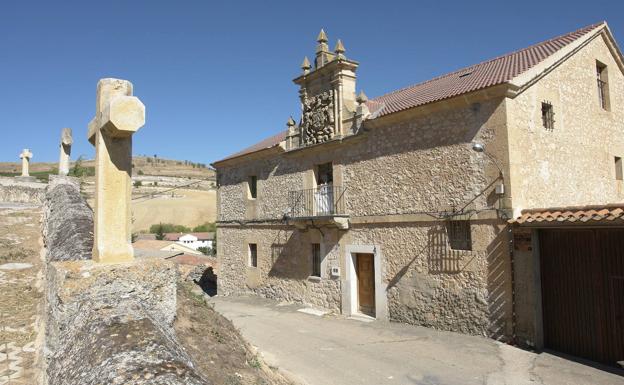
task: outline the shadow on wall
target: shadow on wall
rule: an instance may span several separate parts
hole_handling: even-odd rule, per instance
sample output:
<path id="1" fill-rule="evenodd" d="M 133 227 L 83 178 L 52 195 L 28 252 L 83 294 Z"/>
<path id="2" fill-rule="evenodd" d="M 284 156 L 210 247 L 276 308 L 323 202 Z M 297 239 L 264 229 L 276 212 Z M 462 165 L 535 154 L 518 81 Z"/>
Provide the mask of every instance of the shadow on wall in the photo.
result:
<path id="1" fill-rule="evenodd" d="M 429 274 L 452 274 L 461 272 L 461 263 L 463 255 L 464 255 L 462 251 L 449 249 L 449 243 L 447 229 L 445 225 L 441 225 L 430 228 L 428 231 L 428 268 Z"/>
<path id="2" fill-rule="evenodd" d="M 500 230 L 494 225 L 494 231 L 498 231 L 497 235 L 487 248 L 488 275 L 487 279 L 488 297 L 487 301 L 490 321 L 489 336 L 494 339 L 499 340 L 505 340 L 512 334 L 511 321 L 512 304 L 511 269 L 509 254 L 509 235 L 506 227 Z"/>
<path id="3" fill-rule="evenodd" d="M 289 279 L 306 279 L 310 274 L 310 270 L 311 263 L 309 255 L 302 251 L 301 245 L 304 244 L 302 234 L 299 230 L 290 231 L 281 229 L 271 243 L 271 268 L 269 272 L 269 277 L 273 277 Z"/>

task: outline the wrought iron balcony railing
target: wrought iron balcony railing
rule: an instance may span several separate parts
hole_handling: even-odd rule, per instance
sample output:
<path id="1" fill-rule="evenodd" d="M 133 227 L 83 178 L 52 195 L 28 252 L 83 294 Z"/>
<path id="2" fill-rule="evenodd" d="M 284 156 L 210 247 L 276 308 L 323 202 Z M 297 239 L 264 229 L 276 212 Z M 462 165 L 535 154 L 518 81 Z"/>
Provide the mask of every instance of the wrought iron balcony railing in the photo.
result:
<path id="1" fill-rule="evenodd" d="M 346 215 L 345 210 L 345 189 L 340 186 L 335 186 L 330 184 L 321 186 L 317 188 L 292 191 L 289 192 L 289 205 L 290 209 L 288 215 L 292 218 L 310 218 L 317 217 L 340 216 Z"/>

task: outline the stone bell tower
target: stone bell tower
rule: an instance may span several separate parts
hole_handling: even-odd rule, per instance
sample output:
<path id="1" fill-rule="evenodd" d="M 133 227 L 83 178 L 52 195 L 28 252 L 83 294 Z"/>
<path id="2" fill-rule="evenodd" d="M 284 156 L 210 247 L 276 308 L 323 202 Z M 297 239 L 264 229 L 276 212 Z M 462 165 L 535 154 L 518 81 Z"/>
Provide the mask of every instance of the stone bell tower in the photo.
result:
<path id="1" fill-rule="evenodd" d="M 301 120 L 298 127 L 289 122 L 289 149 L 308 146 L 342 138 L 355 133 L 356 116 L 358 105 L 356 98 L 356 70 L 358 66 L 357 62 L 346 58 L 344 45 L 338 40 L 332 53 L 329 49 L 327 36 L 322 29 L 317 38 L 317 44 L 313 70 L 310 61 L 305 56 L 302 66 L 303 74 L 292 81 L 300 87 L 300 95 L 302 110 Z"/>

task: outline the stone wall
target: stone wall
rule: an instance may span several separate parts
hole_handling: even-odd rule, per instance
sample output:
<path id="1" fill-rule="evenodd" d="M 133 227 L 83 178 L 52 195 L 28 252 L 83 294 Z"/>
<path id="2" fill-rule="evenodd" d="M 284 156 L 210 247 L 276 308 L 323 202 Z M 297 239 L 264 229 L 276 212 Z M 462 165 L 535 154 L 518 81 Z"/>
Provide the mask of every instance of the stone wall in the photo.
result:
<path id="1" fill-rule="evenodd" d="M 594 204 L 616 203 L 624 200 L 624 182 L 616 180 L 614 156 L 624 157 L 624 75 L 600 34 L 572 56 L 514 99 L 509 100 L 508 105 L 511 164 L 511 195 L 516 215 L 522 209 L 558 207 Z M 600 106 L 596 76 L 596 60 L 607 65 L 610 108 L 607 112 Z M 542 126 L 541 105 L 545 100 L 553 105 L 555 124 L 551 131 Z"/>
<path id="2" fill-rule="evenodd" d="M 388 311 L 390 320 L 420 325 L 439 329 L 486 336 L 503 340 L 511 335 L 511 311 L 512 303 L 509 256 L 506 227 L 495 220 L 475 220 L 472 225 L 473 251 L 451 250 L 447 245 L 446 226 L 444 222 L 419 222 L 388 225 L 370 224 L 354 225 L 342 242 L 350 244 L 375 244 L 382 254 L 382 276 L 387 285 Z"/>
<path id="3" fill-rule="evenodd" d="M 79 179 L 69 177 L 59 177 L 51 176 L 43 201 L 44 205 L 43 236 L 47 252 L 47 261 L 83 260 L 90 259 L 93 245 L 93 212 L 80 193 Z"/>
<path id="4" fill-rule="evenodd" d="M 256 226 L 243 229 L 235 228 L 218 228 L 218 242 L 220 265 L 218 280 L 219 294 L 226 295 L 255 293 L 272 299 L 296 302 L 321 307 L 339 312 L 340 308 L 340 280 L 330 278 L 330 266 L 339 266 L 339 251 L 334 234 L 324 228 L 326 235 L 323 240 L 317 230 L 302 233 L 286 226 Z M 312 271 L 311 242 L 322 244 L 322 249 L 327 250 L 325 268 L 320 279 L 316 277 L 310 277 Z M 257 243 L 258 253 L 258 267 L 249 267 L 248 243 Z"/>
<path id="5" fill-rule="evenodd" d="M 18 181 L 13 178 L 6 178 L 0 177 L 0 202 L 28 203 L 37 204 L 42 204 L 44 199 L 46 184 L 43 183 Z"/>

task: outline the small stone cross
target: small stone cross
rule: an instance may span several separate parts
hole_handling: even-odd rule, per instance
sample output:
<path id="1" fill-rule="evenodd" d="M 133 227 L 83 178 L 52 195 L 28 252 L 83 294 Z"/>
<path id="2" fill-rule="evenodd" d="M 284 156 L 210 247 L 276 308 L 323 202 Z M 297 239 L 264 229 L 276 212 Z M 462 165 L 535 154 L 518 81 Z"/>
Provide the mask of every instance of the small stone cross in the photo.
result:
<path id="1" fill-rule="evenodd" d="M 132 95 L 133 87 L 130 81 L 108 78 L 99 80 L 97 87 L 96 115 L 89 124 L 88 139 L 96 148 L 96 177 L 94 223 L 94 235 L 93 258 L 96 262 L 111 263 L 132 261 L 134 256 L 131 240 L 131 209 L 132 135 L 145 124 L 145 107 L 141 101 Z"/>
<path id="2" fill-rule="evenodd" d="M 63 128 L 61 135 L 60 151 L 59 164 L 59 169 L 58 174 L 64 176 L 68 175 L 69 171 L 69 163 L 71 151 L 71 146 L 73 142 L 72 135 L 72 130 L 69 128 Z"/>
<path id="3" fill-rule="evenodd" d="M 22 161 L 22 172 L 21 176 L 24 177 L 28 177 L 29 175 L 29 161 L 33 156 L 32 152 L 28 149 L 23 149 L 22 154 L 21 152 L 20 157 Z"/>

